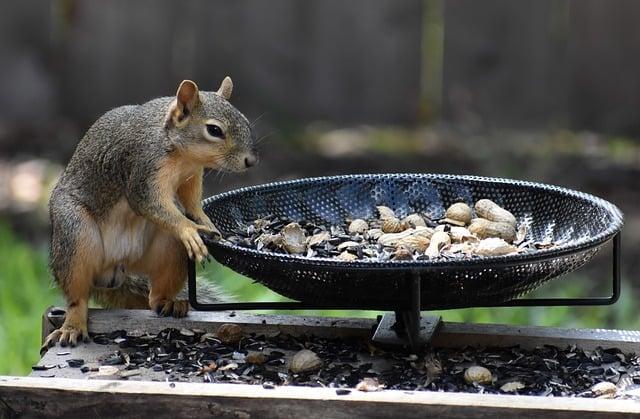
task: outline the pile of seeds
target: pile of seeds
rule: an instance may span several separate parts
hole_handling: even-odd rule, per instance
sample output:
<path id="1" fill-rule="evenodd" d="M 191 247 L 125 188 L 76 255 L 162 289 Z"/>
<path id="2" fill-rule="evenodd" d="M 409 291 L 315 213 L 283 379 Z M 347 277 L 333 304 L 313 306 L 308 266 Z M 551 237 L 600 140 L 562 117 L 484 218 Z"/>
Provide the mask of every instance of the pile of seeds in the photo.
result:
<path id="1" fill-rule="evenodd" d="M 242 225 L 235 229 L 225 239 L 240 246 L 281 253 L 330 258 L 346 261 L 365 260 L 385 261 L 393 260 L 464 259 L 491 256 L 496 256 L 535 251 L 554 247 L 558 244 L 548 240 L 541 242 L 527 241 L 528 221 L 518 224 L 515 216 L 488 199 L 480 199 L 472 208 L 464 202 L 454 203 L 446 210 L 445 217 L 439 220 L 432 220 L 426 214 L 414 213 L 400 219 L 390 207 L 377 206 L 378 217 L 373 219 L 348 219 L 341 225 L 325 225 L 304 221 L 294 221 L 285 217 L 271 216 L 260 218 L 247 225 Z"/>
<path id="2" fill-rule="evenodd" d="M 118 331 L 92 337 L 95 344 L 117 344 L 119 349 L 100 358 L 99 366 L 91 368 L 83 364 L 83 360 L 68 360 L 69 367 L 79 368 L 89 377 L 106 376 L 110 378 L 131 379 L 145 370 L 154 372 L 154 380 L 256 384 L 269 388 L 279 385 L 292 385 L 336 388 L 337 394 L 348 394 L 351 390 L 374 391 L 385 389 L 535 395 L 541 396 L 626 397 L 625 391 L 640 384 L 640 358 L 626 354 L 617 349 L 587 351 L 571 346 L 563 349 L 551 346 L 545 346 L 530 350 L 515 347 L 501 348 L 425 349 L 422 353 L 416 354 L 396 349 L 388 351 L 365 340 L 331 339 L 310 336 L 296 337 L 283 333 L 271 336 L 248 334 L 237 324 L 225 324 L 215 334 L 193 329 L 166 329 L 157 334 Z"/>

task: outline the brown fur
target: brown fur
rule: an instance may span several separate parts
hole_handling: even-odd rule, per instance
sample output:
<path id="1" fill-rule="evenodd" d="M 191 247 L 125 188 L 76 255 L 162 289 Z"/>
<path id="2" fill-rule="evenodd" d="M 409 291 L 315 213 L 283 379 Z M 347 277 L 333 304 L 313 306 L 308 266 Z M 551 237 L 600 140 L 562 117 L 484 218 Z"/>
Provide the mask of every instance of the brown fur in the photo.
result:
<path id="1" fill-rule="evenodd" d="M 48 336 L 44 348 L 57 342 L 75 345 L 79 340 L 87 337 L 87 306 L 91 296 L 107 307 L 139 308 L 150 307 L 161 315 L 186 316 L 188 309 L 183 290 L 187 274 L 187 256 L 200 261 L 207 257 L 207 249 L 198 232 L 217 233 L 217 229 L 201 208 L 203 167 L 237 171 L 243 170 L 255 162 L 248 120 L 227 102 L 233 88 L 230 79 L 225 79 L 218 93 L 199 92 L 194 82 L 182 81 L 174 98 L 160 98 L 137 107 L 127 106 L 108 112 L 92 126 L 80 143 L 52 194 L 50 208 L 52 226 L 51 265 L 55 278 L 62 287 L 68 303 L 67 317 L 62 327 Z M 219 120 L 223 135 L 219 138 L 208 133 L 207 125 Z M 213 299 L 220 293 L 213 291 Z"/>

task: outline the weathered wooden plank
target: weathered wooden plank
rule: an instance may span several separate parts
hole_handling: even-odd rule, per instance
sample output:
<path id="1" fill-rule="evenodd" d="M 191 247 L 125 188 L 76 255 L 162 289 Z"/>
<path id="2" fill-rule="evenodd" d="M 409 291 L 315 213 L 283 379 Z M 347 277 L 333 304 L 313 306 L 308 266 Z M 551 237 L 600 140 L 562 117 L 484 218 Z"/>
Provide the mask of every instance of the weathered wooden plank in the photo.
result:
<path id="1" fill-rule="evenodd" d="M 376 324 L 375 319 L 363 319 L 291 315 L 257 314 L 242 312 L 203 312 L 191 311 L 185 319 L 160 318 L 149 310 L 105 310 L 95 309 L 90 311 L 89 322 L 89 330 L 94 333 L 102 333 L 120 329 L 129 330 L 145 330 L 153 334 L 167 327 L 180 328 L 198 328 L 206 330 L 214 330 L 222 323 L 234 323 L 243 324 L 248 332 L 270 333 L 279 331 L 294 334 L 312 334 L 329 337 L 348 336 L 371 337 Z M 605 347 L 615 347 L 627 352 L 640 353 L 640 331 L 624 330 L 559 328 L 532 326 L 443 322 L 433 338 L 432 345 L 439 347 L 462 347 L 467 345 L 486 346 L 505 346 L 518 345 L 529 348 L 545 344 L 554 345 L 562 347 L 573 344 L 587 350 L 600 346 Z M 53 318 L 54 324 L 61 324 L 62 317 Z"/>
<path id="2" fill-rule="evenodd" d="M 88 328 L 91 333 L 103 333 L 118 330 L 141 330 L 151 333 L 156 333 L 166 328 L 198 328 L 209 331 L 215 331 L 220 324 L 227 323 L 233 323 L 242 324 L 247 332 L 284 332 L 298 335 L 312 332 L 317 336 L 369 336 L 375 323 L 374 319 L 362 319 L 289 315 L 238 313 L 229 311 L 215 312 L 190 311 L 188 317 L 179 319 L 171 317 L 160 317 L 149 310 L 113 310 L 91 309 L 89 315 Z M 52 323 L 57 326 L 62 324 L 63 316 L 47 316 Z"/>
<path id="3" fill-rule="evenodd" d="M 531 348 L 545 344 L 563 347 L 574 345 L 585 350 L 592 350 L 598 347 L 609 348 L 613 347 L 618 348 L 627 353 L 640 353 L 640 331 L 626 330 L 594 329 L 559 328 L 535 326 L 526 326 L 491 324 L 446 323 L 446 321 L 432 340 L 432 344 L 437 347 L 490 346 L 506 346 L 519 345 L 525 348 Z"/>
<path id="4" fill-rule="evenodd" d="M 87 413 L 112 416 L 135 416 L 153 414 L 188 416 L 210 414 L 226 417 L 384 417 L 423 417 L 428 414 L 443 417 L 541 417 L 629 417 L 640 413 L 640 403 L 623 400 L 602 400 L 421 392 L 385 391 L 378 393 L 353 392 L 346 396 L 339 396 L 331 389 L 284 387 L 268 390 L 258 386 L 217 384 L 169 383 L 136 380 L 163 380 L 162 375 L 145 371 L 127 381 L 65 379 L 60 377 L 82 377 L 78 369 L 55 368 L 56 378 L 42 378 L 18 379 L 14 377 L 0 377 L 0 417 L 9 413 L 43 416 L 85 417 Z M 215 330 L 220 323 L 231 322 L 243 324 L 246 330 L 264 333 L 283 331 L 296 334 L 310 333 L 328 336 L 371 336 L 374 319 L 347 319 L 278 315 L 262 315 L 226 312 L 191 312 L 187 319 L 159 318 L 147 310 L 91 310 L 89 328 L 94 334 L 118 329 L 158 331 L 166 327 L 188 327 Z M 640 332 L 597 329 L 567 329 L 526 326 L 450 323 L 444 323 L 434 337 L 433 346 L 459 347 L 469 345 L 492 346 L 520 345 L 526 348 L 546 344 L 561 346 L 575 344 L 584 349 L 614 346 L 629 352 L 639 352 Z M 81 358 L 92 364 L 101 355 L 115 350 L 115 346 L 92 344 L 72 348 L 70 355 L 58 356 L 59 348 L 51 349 L 41 361 L 45 364 L 64 364 L 65 357 Z"/>
<path id="5" fill-rule="evenodd" d="M 431 415 L 448 418 L 479 417 L 504 417 L 537 418 L 541 416 L 553 418 L 566 418 L 629 417 L 640 414 L 640 403 L 626 400 L 606 400 L 450 393 L 387 391 L 368 393 L 354 391 L 347 395 L 338 396 L 332 388 L 279 387 L 270 389 L 247 385 L 140 382 L 114 381 L 95 381 L 64 379 L 41 379 L 26 377 L 0 377 L 0 416 L 21 415 L 44 417 L 64 416 L 68 418 L 94 416 L 123 417 L 152 417 L 156 415 L 182 417 L 217 416 L 222 417 L 299 418 L 353 418 L 362 417 L 379 418 L 386 417 L 421 418 Z"/>
<path id="6" fill-rule="evenodd" d="M 590 329 L 564 329 L 526 326 L 486 325 L 451 323 L 443 323 L 430 343 L 435 347 L 494 346 L 509 346 L 518 345 L 525 348 L 532 348 L 546 344 L 562 347 L 575 345 L 585 350 L 592 350 L 597 347 L 616 347 L 628 353 L 640 353 L 640 332 Z M 280 324 L 268 323 L 264 324 L 251 316 L 238 315 L 234 318 L 244 326 L 246 330 L 264 334 L 277 333 L 281 331 L 296 334 L 314 334 L 329 337 L 354 337 L 367 338 L 371 336 L 373 320 L 364 320 L 343 319 L 340 323 L 334 323 L 336 319 L 308 318 L 302 319 L 295 316 L 276 316 Z M 43 365 L 62 365 L 62 369 L 57 367 L 43 371 L 32 371 L 31 376 L 38 377 L 86 378 L 87 374 L 82 373 L 78 368 L 66 368 L 66 359 L 78 358 L 85 360 L 87 365 L 98 366 L 98 360 L 107 356 L 117 350 L 117 345 L 101 345 L 91 343 L 72 348 L 55 347 L 46 352 L 38 364 Z M 136 325 L 124 323 L 124 317 L 113 318 L 108 315 L 91 323 L 94 331 L 106 332 L 124 328 L 130 330 L 141 325 L 154 323 L 148 330 L 154 332 L 168 325 L 161 319 L 153 319 L 148 322 L 136 322 Z M 189 322 L 171 321 L 171 327 L 195 327 L 207 330 L 215 330 L 220 321 Z M 133 380 L 165 380 L 166 376 L 163 372 L 156 372 L 143 368 Z M 373 362 L 373 370 L 382 371 L 389 367 L 374 357 L 366 362 Z M 381 345 L 395 343 L 389 341 L 392 331 L 386 332 L 387 341 L 375 341 Z"/>
<path id="7" fill-rule="evenodd" d="M 352 392 L 348 395 L 338 396 L 333 389 L 294 387 L 280 387 L 270 390 L 248 385 L 138 382 L 116 381 L 96 381 L 61 379 L 41 379 L 25 377 L 0 377 L 0 411 L 41 416 L 85 417 L 89 413 L 100 416 L 151 416 L 155 414 L 187 416 L 208 414 L 233 417 L 331 417 L 393 417 L 399 414 L 408 418 L 436 414 L 442 417 L 462 417 L 472 414 L 482 418 L 497 415 L 501 417 L 538 417 L 543 414 L 549 417 L 628 417 L 633 414 L 640 414 L 640 403 L 624 400 L 604 400 L 561 398 L 545 398 L 543 404 L 539 397 L 420 392 L 388 391 L 373 393 Z"/>

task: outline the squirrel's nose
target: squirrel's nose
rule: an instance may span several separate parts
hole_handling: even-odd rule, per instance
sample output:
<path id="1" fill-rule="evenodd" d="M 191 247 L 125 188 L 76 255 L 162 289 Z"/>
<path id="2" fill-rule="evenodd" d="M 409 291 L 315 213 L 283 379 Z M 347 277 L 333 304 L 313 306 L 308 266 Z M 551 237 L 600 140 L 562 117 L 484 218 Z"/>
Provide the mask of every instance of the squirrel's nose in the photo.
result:
<path id="1" fill-rule="evenodd" d="M 254 166 L 257 162 L 257 159 L 255 155 L 247 155 L 244 160 L 245 165 L 247 168 L 250 167 Z"/>

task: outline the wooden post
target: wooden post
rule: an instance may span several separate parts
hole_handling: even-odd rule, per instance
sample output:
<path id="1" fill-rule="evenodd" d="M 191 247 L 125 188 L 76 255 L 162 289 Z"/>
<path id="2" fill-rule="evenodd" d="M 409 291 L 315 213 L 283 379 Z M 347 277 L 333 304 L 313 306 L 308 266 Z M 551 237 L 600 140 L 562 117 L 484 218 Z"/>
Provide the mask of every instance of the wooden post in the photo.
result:
<path id="1" fill-rule="evenodd" d="M 42 316 L 41 342 L 44 343 L 44 341 L 49 334 L 62 325 L 66 313 L 64 309 L 60 307 L 50 306 L 45 311 Z"/>

